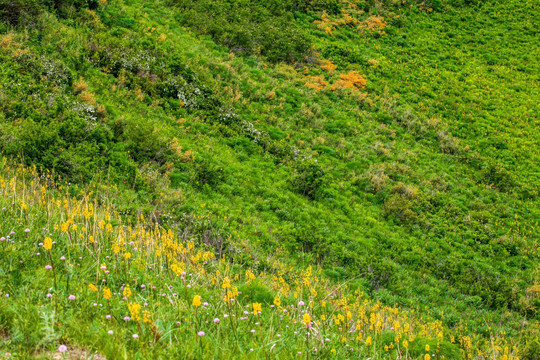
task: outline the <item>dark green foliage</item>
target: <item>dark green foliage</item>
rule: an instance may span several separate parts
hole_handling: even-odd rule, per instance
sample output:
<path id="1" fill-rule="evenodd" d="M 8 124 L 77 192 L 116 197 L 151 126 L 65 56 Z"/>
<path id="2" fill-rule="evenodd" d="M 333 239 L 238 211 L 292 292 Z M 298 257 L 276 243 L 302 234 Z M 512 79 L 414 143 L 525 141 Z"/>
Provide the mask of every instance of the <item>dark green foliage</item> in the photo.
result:
<path id="1" fill-rule="evenodd" d="M 313 160 L 299 160 L 295 166 L 295 174 L 291 181 L 294 190 L 299 193 L 311 199 L 315 199 L 319 194 L 320 189 L 323 186 L 325 173 L 322 167 Z"/>
<path id="2" fill-rule="evenodd" d="M 302 61 L 309 53 L 311 46 L 311 42 L 304 32 L 297 25 L 292 14 L 292 10 L 280 3 L 274 2 L 244 0 L 231 2 L 225 1 L 198 1 L 174 0 L 173 3 L 181 9 L 181 21 L 201 33 L 210 35 L 215 41 L 228 47 L 236 53 L 249 55 L 259 53 L 272 62 L 284 61 L 289 62 Z M 314 1 L 303 3 L 304 9 L 312 6 L 317 9 L 329 5 L 334 1 Z M 210 16 L 214 21 L 207 21 Z"/>
<path id="3" fill-rule="evenodd" d="M 324 58 L 332 60 L 335 64 L 343 66 L 347 64 L 360 64 L 364 65 L 368 62 L 361 53 L 357 50 L 346 47 L 336 43 L 331 44 L 326 46 L 322 49 L 321 54 Z"/>
<path id="4" fill-rule="evenodd" d="M 302 12 L 317 11 L 325 11 L 331 14 L 338 14 L 341 7 L 339 0 L 286 0 L 284 1 L 277 1 L 278 5 L 287 9 L 290 11 L 298 11 Z"/>
<path id="5" fill-rule="evenodd" d="M 60 16 L 65 17 L 72 15 L 77 11 L 81 9 L 86 8 L 92 10 L 98 9 L 99 4 L 99 0 L 46 0 L 42 2 L 51 10 L 56 11 Z"/>
<path id="6" fill-rule="evenodd" d="M 42 11 L 46 10 L 54 12 L 63 17 L 70 17 L 76 14 L 79 10 L 84 9 L 96 10 L 99 5 L 99 0 L 46 0 L 42 1 L 32 0 L 0 0 L 0 20 L 11 25 L 35 26 L 38 16 Z"/>
<path id="7" fill-rule="evenodd" d="M 194 181 L 197 186 L 202 186 L 206 184 L 212 187 L 216 186 L 224 180 L 225 171 L 222 167 L 206 159 L 202 159 L 196 161 L 194 169 Z"/>
<path id="8" fill-rule="evenodd" d="M 492 185 L 502 191 L 507 191 L 511 189 L 514 185 L 512 174 L 505 169 L 501 165 L 495 164 L 490 164 L 482 171 L 483 181 L 487 184 Z"/>
<path id="9" fill-rule="evenodd" d="M 0 21 L 12 25 L 35 25 L 36 19 L 41 10 L 42 10 L 38 1 L 34 0 L 0 0 Z"/>

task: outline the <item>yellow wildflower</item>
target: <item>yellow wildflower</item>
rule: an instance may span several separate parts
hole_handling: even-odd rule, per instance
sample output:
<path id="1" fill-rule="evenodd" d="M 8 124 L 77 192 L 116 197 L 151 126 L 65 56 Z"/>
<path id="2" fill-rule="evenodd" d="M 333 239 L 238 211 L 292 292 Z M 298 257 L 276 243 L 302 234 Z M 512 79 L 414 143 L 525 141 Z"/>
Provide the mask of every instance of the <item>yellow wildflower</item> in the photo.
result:
<path id="1" fill-rule="evenodd" d="M 123 291 L 123 296 L 127 298 L 129 298 L 132 294 L 131 290 L 130 290 L 129 286 L 126 286 Z"/>
<path id="2" fill-rule="evenodd" d="M 145 310 L 143 312 L 143 322 L 146 323 L 151 323 L 151 316 L 149 311 Z"/>
<path id="3" fill-rule="evenodd" d="M 52 239 L 50 237 L 46 237 L 44 240 L 44 244 L 43 245 L 44 249 L 50 251 L 52 248 Z"/>
<path id="4" fill-rule="evenodd" d="M 221 287 L 224 289 L 227 289 L 231 287 L 231 285 L 230 281 L 228 277 L 225 277 L 224 279 Z"/>
<path id="5" fill-rule="evenodd" d="M 103 289 L 103 297 L 107 300 L 109 300 L 111 298 L 112 294 L 110 289 L 106 287 L 106 288 Z"/>
<path id="6" fill-rule="evenodd" d="M 201 305 L 201 297 L 199 295 L 195 295 L 193 299 L 192 305 L 197 308 L 198 307 Z"/>
<path id="7" fill-rule="evenodd" d="M 254 280 L 255 278 L 255 276 L 253 272 L 249 269 L 247 269 L 245 274 L 248 281 L 249 280 Z"/>
<path id="8" fill-rule="evenodd" d="M 226 303 L 230 302 L 230 300 L 234 298 L 233 293 L 231 291 L 227 290 L 225 295 L 224 300 Z"/>
<path id="9" fill-rule="evenodd" d="M 93 284 L 91 283 L 88 285 L 90 289 L 94 292 L 98 292 L 98 288 Z"/>
<path id="10" fill-rule="evenodd" d="M 128 307 L 132 318 L 133 320 L 138 321 L 140 320 L 140 313 L 141 305 L 137 303 L 129 303 Z"/>
<path id="11" fill-rule="evenodd" d="M 256 315 L 260 312 L 262 312 L 262 307 L 260 303 L 253 303 L 253 311 L 254 315 Z"/>
<path id="12" fill-rule="evenodd" d="M 311 327 L 311 318 L 309 314 L 307 313 L 306 312 L 303 316 L 303 320 L 302 321 L 308 328 Z"/>

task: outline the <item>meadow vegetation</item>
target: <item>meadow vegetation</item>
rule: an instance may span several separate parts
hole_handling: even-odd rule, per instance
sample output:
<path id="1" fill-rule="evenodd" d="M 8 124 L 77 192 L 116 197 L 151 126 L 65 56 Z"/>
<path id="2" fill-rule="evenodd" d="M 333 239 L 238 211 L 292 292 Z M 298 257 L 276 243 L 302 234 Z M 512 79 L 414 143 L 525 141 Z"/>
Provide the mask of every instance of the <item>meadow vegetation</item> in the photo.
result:
<path id="1" fill-rule="evenodd" d="M 46 1 L 0 0 L 0 153 L 5 157 L 0 166 L 0 257 L 0 356 L 48 358 L 66 344 L 68 355 L 77 352 L 115 358 L 271 358 L 538 359 L 539 345 L 540 270 L 538 253 L 540 105 L 537 6 L 534 2 L 502 1 L 357 1 L 339 0 L 238 1 Z"/>

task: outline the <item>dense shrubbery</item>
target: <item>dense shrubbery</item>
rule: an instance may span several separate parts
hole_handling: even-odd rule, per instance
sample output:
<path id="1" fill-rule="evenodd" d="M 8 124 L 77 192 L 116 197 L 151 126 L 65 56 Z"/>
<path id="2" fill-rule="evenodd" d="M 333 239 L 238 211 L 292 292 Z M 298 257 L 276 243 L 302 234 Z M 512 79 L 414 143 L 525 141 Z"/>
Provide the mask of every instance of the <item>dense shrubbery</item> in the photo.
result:
<path id="1" fill-rule="evenodd" d="M 36 24 L 37 18 L 41 11 L 46 10 L 54 12 L 63 17 L 73 16 L 78 11 L 82 9 L 88 9 L 93 10 L 97 9 L 100 3 L 99 0 L 47 0 L 43 1 L 33 0 L 0 0 L 0 19 L 11 25 L 20 25 L 31 26 Z"/>
<path id="2" fill-rule="evenodd" d="M 311 199 L 315 199 L 319 194 L 324 182 L 324 171 L 320 165 L 311 160 L 300 160 L 295 167 L 295 174 L 291 181 L 294 190 L 303 195 Z"/>
<path id="3" fill-rule="evenodd" d="M 35 24 L 36 19 L 41 9 L 38 1 L 34 0 L 0 0 L 0 19 L 1 21 L 11 25 L 30 25 Z"/>
<path id="4" fill-rule="evenodd" d="M 233 52 L 243 54 L 260 54 L 266 57 L 270 62 L 284 61 L 289 62 L 302 61 L 308 55 L 311 48 L 311 41 L 295 22 L 292 7 L 285 6 L 279 2 L 255 1 L 246 0 L 233 2 L 223 1 L 193 1 L 175 0 L 172 2 L 181 9 L 181 21 L 201 33 L 211 35 L 216 41 L 230 48 Z M 333 1 L 313 1 L 309 2 L 302 2 L 300 10 L 306 10 L 310 7 L 316 9 L 335 6 Z M 214 20 L 208 21 L 209 17 Z"/>
<path id="5" fill-rule="evenodd" d="M 279 254 L 294 263 L 320 263 L 329 277 L 390 304 L 426 308 L 434 317 L 444 311 L 446 325 L 479 328 L 487 321 L 517 337 L 520 321 L 532 321 L 539 316 L 537 292 L 530 279 L 535 277 L 535 213 L 538 199 L 534 140 L 536 108 L 527 90 L 533 62 L 503 48 L 500 56 L 476 43 L 462 43 L 463 35 L 479 23 L 478 40 L 487 43 L 500 28 L 486 12 L 457 7 L 448 13 L 429 10 L 432 2 L 324 1 L 177 2 L 173 8 L 161 2 L 107 2 L 99 6 L 85 1 L 38 3 L 11 1 L 21 6 L 11 21 L 3 11 L 0 40 L 0 151 L 5 155 L 24 157 L 24 161 L 83 186 L 105 179 L 125 197 L 118 211 L 136 223 L 142 214 L 165 227 L 181 223 L 182 239 L 196 239 L 213 248 L 220 257 L 265 272 L 272 268 L 266 255 Z M 300 62 L 315 46 L 314 57 L 301 69 L 285 64 L 269 64 L 262 59 L 236 57 L 207 38 L 196 37 L 180 26 L 179 19 L 197 32 L 207 33 L 234 51 L 263 55 L 274 61 Z M 23 30 L 19 15 L 34 10 L 40 24 Z M 512 31 L 527 21 L 509 21 L 512 36 L 531 42 L 531 30 Z M 267 302 L 265 288 L 246 286 L 246 293 Z M 97 201 L 113 201 L 119 196 L 97 192 Z M 457 46 L 471 52 L 464 58 L 452 53 Z M 513 60 L 512 66 L 496 67 L 506 57 Z M 219 20 L 208 21 L 208 11 L 215 11 Z M 508 321 L 502 314 L 508 312 L 516 320 Z M 307 86 L 313 78 L 322 86 Z M 317 26 L 323 18 L 328 29 Z M 200 225 L 201 214 L 210 220 Z M 40 17 L 39 10 L 52 13 Z"/>

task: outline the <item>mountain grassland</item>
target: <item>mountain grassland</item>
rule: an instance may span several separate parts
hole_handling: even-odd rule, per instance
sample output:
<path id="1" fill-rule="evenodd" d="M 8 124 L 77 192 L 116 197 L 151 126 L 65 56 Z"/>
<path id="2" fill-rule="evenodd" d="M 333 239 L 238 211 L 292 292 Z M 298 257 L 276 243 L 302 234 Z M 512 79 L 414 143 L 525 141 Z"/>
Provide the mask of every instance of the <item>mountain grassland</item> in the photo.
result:
<path id="1" fill-rule="evenodd" d="M 404 0 L 216 0 L 0 0 L 0 287 L 0 358 L 80 358 L 109 359 L 192 358 L 471 359 L 540 359 L 539 187 L 540 183 L 540 75 L 539 5 L 536 1 Z"/>

